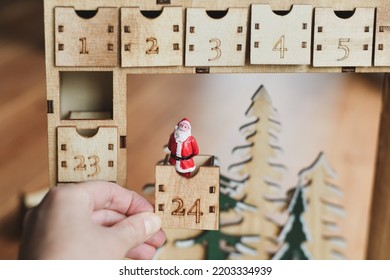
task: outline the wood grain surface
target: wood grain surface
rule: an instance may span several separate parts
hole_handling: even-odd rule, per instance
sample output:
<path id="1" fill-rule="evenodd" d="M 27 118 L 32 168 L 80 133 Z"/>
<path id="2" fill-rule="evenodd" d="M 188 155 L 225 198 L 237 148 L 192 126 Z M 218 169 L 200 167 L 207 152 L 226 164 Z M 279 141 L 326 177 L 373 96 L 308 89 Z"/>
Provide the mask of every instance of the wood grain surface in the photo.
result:
<path id="1" fill-rule="evenodd" d="M 162 148 L 178 120 L 186 116 L 192 121 L 193 131 L 200 145 L 201 153 L 216 155 L 221 162 L 221 172 L 227 173 L 227 166 L 234 161 L 230 151 L 243 140 L 237 129 L 246 122 L 244 114 L 250 102 L 250 98 L 261 83 L 265 86 L 280 114 L 282 129 L 280 143 L 284 150 L 283 161 L 289 169 L 283 185 L 287 188 L 296 185 L 298 171 L 312 163 L 320 151 L 324 151 L 330 164 L 338 174 L 336 182 L 344 191 L 343 202 L 347 215 L 343 232 L 348 241 L 346 252 L 348 259 L 365 259 L 369 217 L 380 110 L 382 76 L 363 75 L 309 74 L 231 74 L 227 75 L 131 75 L 127 76 L 128 160 L 128 187 L 141 192 L 145 183 L 154 183 L 155 163 L 164 157 Z M 42 0 L 3 0 L 0 6 L 0 204 L 0 259 L 16 259 L 21 229 L 22 212 L 20 200 L 23 193 L 42 189 L 48 185 L 47 134 Z"/>

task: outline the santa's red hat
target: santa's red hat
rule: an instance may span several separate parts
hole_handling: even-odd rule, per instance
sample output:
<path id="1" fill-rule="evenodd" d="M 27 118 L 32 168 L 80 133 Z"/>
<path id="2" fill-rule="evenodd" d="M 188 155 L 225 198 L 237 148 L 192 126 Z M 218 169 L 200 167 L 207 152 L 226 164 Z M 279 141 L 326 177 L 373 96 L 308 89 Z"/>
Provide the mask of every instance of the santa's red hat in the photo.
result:
<path id="1" fill-rule="evenodd" d="M 191 125 L 189 120 L 187 118 L 183 118 L 177 125 L 178 126 L 182 123 L 186 123 L 189 127 L 191 130 Z"/>

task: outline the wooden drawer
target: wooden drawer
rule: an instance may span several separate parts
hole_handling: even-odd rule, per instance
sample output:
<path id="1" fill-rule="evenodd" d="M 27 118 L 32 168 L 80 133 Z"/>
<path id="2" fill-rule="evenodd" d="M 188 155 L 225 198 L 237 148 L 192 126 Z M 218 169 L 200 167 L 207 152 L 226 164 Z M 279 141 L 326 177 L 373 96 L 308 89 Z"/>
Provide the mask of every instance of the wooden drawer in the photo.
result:
<path id="1" fill-rule="evenodd" d="M 351 18 L 346 13 L 345 18 L 338 17 L 332 8 L 315 8 L 315 14 L 314 38 L 313 57 L 313 66 L 318 67 L 325 66 L 371 66 L 372 62 L 374 23 L 375 8 L 356 8 Z M 342 15 L 344 12 L 337 12 Z"/>
<path id="2" fill-rule="evenodd" d="M 186 39 L 185 66 L 243 66 L 245 63 L 246 41 L 247 37 L 248 9 L 240 8 L 229 8 L 227 14 L 220 18 L 216 19 L 209 16 L 204 8 L 188 8 L 186 13 L 187 17 L 186 22 Z M 213 13 L 217 15 L 223 13 L 218 11 Z"/>
<path id="3" fill-rule="evenodd" d="M 58 170 L 58 182 L 76 182 L 98 180 L 113 181 L 117 181 L 117 168 L 118 142 L 118 129 L 115 127 L 99 127 L 95 135 L 87 136 L 80 135 L 76 127 L 57 127 L 57 148 Z"/>
<path id="4" fill-rule="evenodd" d="M 199 167 L 194 176 L 190 178 L 186 178 L 178 174 L 174 165 L 156 165 L 155 208 L 156 214 L 160 216 L 162 220 L 162 227 L 167 228 L 201 229 L 210 230 L 217 230 L 219 227 L 219 167 L 215 167 L 213 163 L 213 157 L 202 155 L 194 157 L 195 165 Z"/>
<path id="5" fill-rule="evenodd" d="M 388 6 L 386 7 L 378 8 L 377 11 L 376 23 L 375 44 L 375 52 L 374 66 L 390 66 L 390 7 Z"/>
<path id="6" fill-rule="evenodd" d="M 269 5 L 251 5 L 251 33 L 250 56 L 250 64 L 310 64 L 311 52 L 311 37 L 312 15 L 312 5 L 294 5 L 291 11 L 284 15 L 274 13 Z"/>
<path id="7" fill-rule="evenodd" d="M 118 53 L 118 8 L 100 8 L 96 11 L 77 11 L 72 7 L 55 7 L 55 66 L 116 66 Z"/>
<path id="8" fill-rule="evenodd" d="M 165 7 L 157 18 L 149 18 L 143 15 L 138 7 L 121 8 L 121 43 L 122 67 L 155 66 L 175 66 L 183 64 L 183 11 L 181 7 Z M 145 15 L 152 15 L 157 12 L 144 11 Z"/>

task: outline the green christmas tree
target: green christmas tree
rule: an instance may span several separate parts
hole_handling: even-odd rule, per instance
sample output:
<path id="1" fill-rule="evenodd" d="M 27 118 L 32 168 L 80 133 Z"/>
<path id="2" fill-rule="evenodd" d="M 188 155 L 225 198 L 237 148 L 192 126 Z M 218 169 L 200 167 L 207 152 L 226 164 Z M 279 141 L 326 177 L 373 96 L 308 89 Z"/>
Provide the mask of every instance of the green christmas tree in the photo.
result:
<path id="1" fill-rule="evenodd" d="M 195 244 L 200 244 L 204 247 L 205 251 L 205 260 L 223 260 L 227 259 L 230 254 L 235 253 L 239 254 L 243 253 L 250 254 L 254 254 L 256 253 L 255 249 L 244 244 L 249 243 L 259 240 L 259 236 L 237 236 L 225 234 L 219 230 L 217 231 L 204 231 L 199 235 L 193 238 L 185 240 L 180 240 L 176 241 L 176 246 L 181 248 L 193 246 Z"/>
<path id="2" fill-rule="evenodd" d="M 178 240 L 175 242 L 177 247 L 185 248 L 190 247 L 196 244 L 201 244 L 205 250 L 204 259 L 209 260 L 224 260 L 228 258 L 230 254 L 238 254 L 245 253 L 251 255 L 256 254 L 256 250 L 247 245 L 243 244 L 254 242 L 259 240 L 259 235 L 233 235 L 224 233 L 223 229 L 230 225 L 227 223 L 221 222 L 221 226 L 219 231 L 203 231 L 198 235 L 189 239 Z M 240 182 L 220 174 L 220 184 L 223 185 L 220 192 L 220 212 L 227 212 L 233 210 L 238 213 L 242 211 L 255 211 L 256 208 L 243 202 L 244 198 L 240 200 L 236 200 L 228 195 L 229 190 L 234 190 L 234 184 Z M 234 223 L 236 224 L 242 222 L 242 218 Z M 222 190 L 223 188 L 226 193 L 225 195 Z"/>
<path id="3" fill-rule="evenodd" d="M 274 256 L 273 259 L 290 260 L 304 260 L 311 259 L 310 254 L 306 248 L 304 243 L 308 240 L 308 234 L 306 230 L 305 222 L 303 218 L 303 215 L 306 209 L 306 205 L 302 187 L 300 183 L 298 183 L 291 201 L 289 205 L 288 211 L 290 215 L 288 220 L 281 232 L 279 236 L 279 241 L 283 243 L 281 247 Z"/>

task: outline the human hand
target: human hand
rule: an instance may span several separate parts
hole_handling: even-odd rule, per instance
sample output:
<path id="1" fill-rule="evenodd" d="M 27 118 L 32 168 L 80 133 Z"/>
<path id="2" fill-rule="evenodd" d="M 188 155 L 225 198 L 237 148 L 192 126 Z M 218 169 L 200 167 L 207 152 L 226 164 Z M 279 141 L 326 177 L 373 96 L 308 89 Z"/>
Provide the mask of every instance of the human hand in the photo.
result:
<path id="1" fill-rule="evenodd" d="M 161 229 L 161 219 L 153 213 L 153 206 L 146 200 L 136 193 L 109 182 L 87 182 L 52 188 L 39 205 L 28 213 L 25 222 L 25 228 L 22 239 L 19 257 L 21 259 L 121 259 L 125 258 L 140 259 L 151 259 L 156 251 L 165 241 L 165 234 Z"/>

